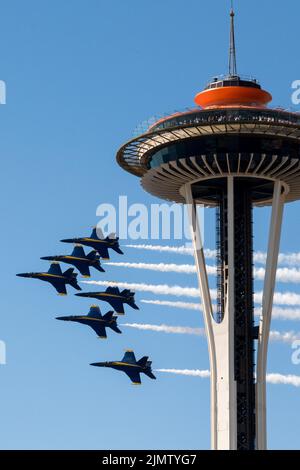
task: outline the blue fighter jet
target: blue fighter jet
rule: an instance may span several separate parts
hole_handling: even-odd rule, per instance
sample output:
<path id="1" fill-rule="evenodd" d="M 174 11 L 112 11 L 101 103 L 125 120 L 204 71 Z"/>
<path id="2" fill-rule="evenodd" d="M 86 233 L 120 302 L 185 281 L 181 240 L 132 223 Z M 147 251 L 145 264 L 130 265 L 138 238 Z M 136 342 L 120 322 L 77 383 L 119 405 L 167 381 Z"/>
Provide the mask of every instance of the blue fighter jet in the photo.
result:
<path id="1" fill-rule="evenodd" d="M 89 246 L 98 252 L 103 259 L 109 259 L 109 248 L 120 254 L 124 254 L 120 248 L 119 243 L 119 238 L 113 233 L 109 235 L 105 238 L 101 230 L 94 227 L 92 233 L 90 237 L 85 237 L 69 239 L 64 239 L 60 242 L 71 243 L 78 243 L 82 245 Z"/>
<path id="2" fill-rule="evenodd" d="M 118 315 L 124 315 L 124 304 L 128 304 L 130 306 L 134 309 L 139 310 L 139 307 L 135 304 L 134 293 L 129 290 L 130 289 L 125 289 L 121 292 L 118 287 L 109 287 L 103 292 L 91 292 L 75 294 L 81 297 L 89 297 L 108 302 Z"/>
<path id="3" fill-rule="evenodd" d="M 140 374 L 143 373 L 152 379 L 157 379 L 152 372 L 151 366 L 152 362 L 148 360 L 148 356 L 144 356 L 137 362 L 133 350 L 127 350 L 122 360 L 120 361 L 102 362 L 92 363 L 89 365 L 100 367 L 106 367 L 111 368 L 125 372 L 130 379 L 133 385 L 140 385 L 141 381 Z"/>
<path id="4" fill-rule="evenodd" d="M 77 273 L 74 273 L 74 268 L 69 268 L 63 273 L 58 263 L 55 262 L 50 265 L 48 272 L 41 272 L 21 273 L 16 276 L 28 278 L 33 278 L 48 282 L 53 286 L 60 295 L 67 295 L 66 284 L 70 285 L 77 290 L 81 290 L 81 288 L 77 282 Z"/>
<path id="5" fill-rule="evenodd" d="M 62 255 L 50 256 L 42 257 L 43 260 L 56 261 L 65 263 L 70 264 L 76 267 L 83 277 L 90 277 L 90 266 L 101 272 L 106 271 L 101 267 L 100 260 L 100 256 L 94 249 L 90 253 L 86 254 L 82 246 L 80 245 L 76 245 L 71 255 Z"/>
<path id="6" fill-rule="evenodd" d="M 113 311 L 108 312 L 102 316 L 99 306 L 93 305 L 90 308 L 88 315 L 82 316 L 69 316 L 55 317 L 59 320 L 69 321 L 81 323 L 89 326 L 95 331 L 99 338 L 105 339 L 107 338 L 106 331 L 107 326 L 117 333 L 122 334 L 121 330 L 118 328 L 116 318 Z"/>

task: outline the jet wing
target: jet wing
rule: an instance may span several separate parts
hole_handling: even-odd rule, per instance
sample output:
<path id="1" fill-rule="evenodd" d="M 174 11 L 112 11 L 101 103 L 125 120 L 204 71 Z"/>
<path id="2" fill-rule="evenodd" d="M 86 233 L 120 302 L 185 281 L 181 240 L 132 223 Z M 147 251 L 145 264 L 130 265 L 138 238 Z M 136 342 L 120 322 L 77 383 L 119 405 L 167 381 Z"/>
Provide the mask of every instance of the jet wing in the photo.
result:
<path id="1" fill-rule="evenodd" d="M 120 294 L 120 291 L 118 287 L 113 287 L 109 286 L 109 288 L 108 286 L 105 292 L 108 293 L 116 294 Z"/>
<path id="2" fill-rule="evenodd" d="M 92 305 L 90 308 L 89 312 L 87 316 L 90 317 L 96 317 L 100 318 L 102 317 L 100 307 L 96 305 Z"/>
<path id="3" fill-rule="evenodd" d="M 73 260 L 72 259 L 72 264 L 77 268 L 81 275 L 86 277 L 90 277 L 90 272 L 88 264 L 84 262 Z"/>
<path id="4" fill-rule="evenodd" d="M 132 371 L 126 370 L 125 372 L 132 382 L 132 383 L 136 385 L 141 383 L 140 373 L 136 371 Z"/>
<path id="5" fill-rule="evenodd" d="M 110 259 L 109 254 L 107 246 L 104 245 L 106 244 L 99 244 L 99 246 L 97 246 L 97 251 L 101 257 L 101 258 L 106 259 Z"/>
<path id="6" fill-rule="evenodd" d="M 103 339 L 107 338 L 106 331 L 105 327 L 99 325 L 93 324 L 97 322 L 92 322 L 94 323 L 90 323 L 89 325 L 96 333 L 99 337 Z"/>
<path id="7" fill-rule="evenodd" d="M 124 305 L 122 301 L 118 299 L 107 299 L 107 301 L 112 307 L 118 315 L 124 315 Z M 104 297 L 103 299 L 105 300 Z"/>
<path id="8" fill-rule="evenodd" d="M 57 280 L 56 279 L 54 280 L 49 281 L 60 295 L 67 295 L 67 292 L 65 283 L 63 281 Z"/>
<path id="9" fill-rule="evenodd" d="M 83 247 L 80 245 L 76 245 L 78 246 L 75 246 L 72 253 L 71 252 L 71 256 L 83 258 L 85 258 L 86 255 L 85 254 Z"/>
<path id="10" fill-rule="evenodd" d="M 104 239 L 104 235 L 100 227 L 94 227 L 92 231 L 92 233 L 90 237 L 90 238 L 95 239 Z"/>
<path id="11" fill-rule="evenodd" d="M 123 358 L 121 362 L 124 362 L 132 364 L 136 364 L 136 360 L 135 355 L 133 351 L 127 350 L 129 351 L 126 351 Z"/>
<path id="12" fill-rule="evenodd" d="M 59 264 L 54 262 L 53 264 L 52 262 L 48 271 L 49 274 L 60 275 L 62 275 L 62 271 L 60 266 Z"/>

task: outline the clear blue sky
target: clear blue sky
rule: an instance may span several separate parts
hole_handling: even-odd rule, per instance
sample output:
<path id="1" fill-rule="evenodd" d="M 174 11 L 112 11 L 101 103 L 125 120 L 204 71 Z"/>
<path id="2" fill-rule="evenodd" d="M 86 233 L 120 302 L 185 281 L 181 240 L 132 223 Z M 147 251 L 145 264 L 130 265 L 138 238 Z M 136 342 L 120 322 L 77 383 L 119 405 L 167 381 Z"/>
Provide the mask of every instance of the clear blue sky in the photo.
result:
<path id="1" fill-rule="evenodd" d="M 142 387 L 132 387 L 124 374 L 88 366 L 90 362 L 120 358 L 125 348 L 132 347 L 138 357 L 149 353 L 155 368 L 208 369 L 207 347 L 204 338 L 123 329 L 123 336 L 110 333 L 107 342 L 100 342 L 87 327 L 55 321 L 54 316 L 86 313 L 90 302 L 72 295 L 62 298 L 55 295 L 49 285 L 15 277 L 15 273 L 43 269 L 48 265 L 38 257 L 68 252 L 68 247 L 58 243 L 61 238 L 85 235 L 97 221 L 96 208 L 101 202 L 116 202 L 120 194 L 127 194 L 130 202 L 150 203 L 154 199 L 142 191 L 138 180 L 122 171 L 114 161 L 119 146 L 130 137 L 135 126 L 149 116 L 193 105 L 193 97 L 214 74 L 226 72 L 228 40 L 228 0 L 215 2 L 170 0 L 63 0 L 1 1 L 0 52 L 0 78 L 7 82 L 7 104 L 0 107 L 0 120 L 2 255 L 0 338 L 7 343 L 7 366 L 0 366 L 0 448 L 5 449 L 77 449 L 183 448 L 209 449 L 209 380 L 159 374 L 156 382 L 145 378 Z M 255 75 L 274 96 L 274 105 L 290 107 L 291 81 L 300 79 L 299 60 L 299 29 L 300 3 L 295 0 L 281 2 L 252 0 L 252 2 L 236 2 L 237 18 L 238 68 L 241 73 Z M 269 385 L 268 391 L 269 448 L 299 448 L 299 389 L 282 385 Z M 202 318 L 197 312 L 143 305 L 140 312 L 129 309 L 125 321 L 159 324 L 202 326 Z M 196 278 L 190 275 L 160 274 L 112 267 L 104 274 L 95 274 L 92 278 L 136 282 L 164 283 L 196 287 Z M 286 208 L 281 252 L 299 251 L 299 202 Z M 291 346 L 283 344 L 271 344 L 268 371 L 300 375 L 300 366 L 291 365 Z M 124 258 L 113 256 L 113 260 L 190 263 L 192 258 L 147 253 L 127 249 Z M 266 210 L 255 212 L 256 221 L 255 244 L 257 249 L 265 250 Z M 281 331 L 300 329 L 298 322 L 274 321 L 272 327 Z M 210 240 L 214 219 L 208 212 L 206 219 L 206 239 Z M 278 284 L 276 290 L 300 292 L 298 285 Z M 136 299 L 156 299 L 155 295 L 138 293 Z"/>

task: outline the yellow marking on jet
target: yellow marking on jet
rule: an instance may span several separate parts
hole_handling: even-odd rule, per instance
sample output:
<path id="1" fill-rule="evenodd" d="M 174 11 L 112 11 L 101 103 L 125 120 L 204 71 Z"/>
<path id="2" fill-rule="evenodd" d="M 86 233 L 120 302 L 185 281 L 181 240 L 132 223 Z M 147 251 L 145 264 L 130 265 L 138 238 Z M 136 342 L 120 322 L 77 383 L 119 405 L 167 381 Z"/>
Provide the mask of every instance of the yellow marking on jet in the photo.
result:
<path id="1" fill-rule="evenodd" d="M 90 320 L 95 321 L 104 322 L 105 320 L 104 321 L 102 317 L 101 319 L 99 318 L 100 319 L 96 318 L 87 316 L 81 316 L 83 317 L 78 317 L 78 319 L 87 320 L 87 319 Z"/>
<path id="2" fill-rule="evenodd" d="M 59 274 L 43 273 L 39 273 L 38 275 L 42 276 L 53 277 L 58 278 L 65 279 L 65 276 L 59 275 Z"/>
<path id="3" fill-rule="evenodd" d="M 133 364 L 117 361 L 113 362 L 114 365 L 119 365 L 133 367 L 141 367 L 137 364 Z"/>
<path id="4" fill-rule="evenodd" d="M 124 296 L 118 295 L 119 294 L 103 293 L 95 293 L 96 295 L 103 296 L 107 296 L 119 298 L 124 299 Z"/>
<path id="5" fill-rule="evenodd" d="M 96 239 L 88 238 L 84 238 L 81 240 L 86 241 L 90 242 L 90 241 L 98 243 L 107 243 L 107 241 L 106 240 Z"/>

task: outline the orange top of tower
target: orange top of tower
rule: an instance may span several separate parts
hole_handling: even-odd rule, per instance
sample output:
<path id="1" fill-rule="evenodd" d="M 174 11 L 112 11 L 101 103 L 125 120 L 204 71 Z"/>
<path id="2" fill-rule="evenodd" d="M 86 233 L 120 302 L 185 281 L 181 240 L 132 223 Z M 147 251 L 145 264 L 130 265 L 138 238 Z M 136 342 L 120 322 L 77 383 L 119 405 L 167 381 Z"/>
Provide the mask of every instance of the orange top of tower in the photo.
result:
<path id="1" fill-rule="evenodd" d="M 205 109 L 217 107 L 233 107 L 237 106 L 258 107 L 265 107 L 272 99 L 271 94 L 261 88 L 257 81 L 252 79 L 241 79 L 237 73 L 236 52 L 235 43 L 234 20 L 235 15 L 232 8 L 230 14 L 231 19 L 230 38 L 229 65 L 229 73 L 227 77 L 218 79 L 217 77 L 207 86 L 205 90 L 199 93 L 195 97 L 195 103 Z"/>
<path id="2" fill-rule="evenodd" d="M 242 80 L 238 77 L 229 77 L 224 80 L 219 80 L 210 84 L 209 87 L 195 96 L 195 103 L 205 109 L 217 107 L 232 107 L 237 106 L 262 107 L 267 105 L 272 99 L 271 94 L 264 90 L 263 91 L 259 85 L 254 86 L 254 82 L 250 81 Z"/>

